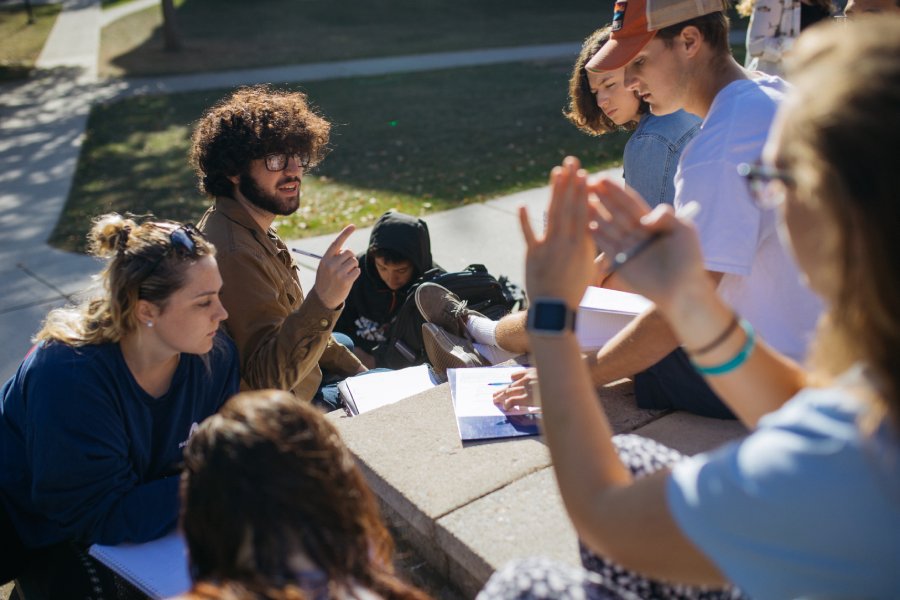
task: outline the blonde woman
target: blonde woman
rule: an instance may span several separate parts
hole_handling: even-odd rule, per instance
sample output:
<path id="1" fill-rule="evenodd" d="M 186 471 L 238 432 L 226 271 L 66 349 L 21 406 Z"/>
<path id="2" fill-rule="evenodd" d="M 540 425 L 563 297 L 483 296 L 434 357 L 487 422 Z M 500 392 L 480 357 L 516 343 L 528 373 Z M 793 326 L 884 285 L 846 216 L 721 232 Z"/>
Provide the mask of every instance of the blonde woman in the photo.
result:
<path id="1" fill-rule="evenodd" d="M 90 234 L 93 253 L 109 260 L 101 274 L 103 294 L 78 307 L 51 311 L 36 338 L 38 343 L 3 389 L 0 422 L 0 519 L 4 580 L 17 576 L 25 596 L 80 598 L 116 594 L 110 573 L 88 558 L 83 550 L 91 543 L 143 542 L 162 535 L 174 528 L 178 510 L 177 490 L 183 448 L 195 428 L 238 390 L 238 365 L 235 347 L 218 329 L 227 315 L 218 298 L 221 284 L 213 248 L 194 227 L 162 222 L 136 223 L 115 214 L 98 219 Z"/>

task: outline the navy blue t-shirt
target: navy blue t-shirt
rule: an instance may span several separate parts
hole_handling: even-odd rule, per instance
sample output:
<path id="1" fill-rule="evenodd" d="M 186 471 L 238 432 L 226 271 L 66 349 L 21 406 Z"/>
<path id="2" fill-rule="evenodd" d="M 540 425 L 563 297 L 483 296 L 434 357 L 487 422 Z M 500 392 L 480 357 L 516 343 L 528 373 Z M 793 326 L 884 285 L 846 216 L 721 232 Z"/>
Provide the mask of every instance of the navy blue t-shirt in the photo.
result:
<path id="1" fill-rule="evenodd" d="M 109 544 L 147 541 L 165 533 L 175 525 L 178 511 L 178 474 L 185 444 L 201 420 L 214 413 L 239 387 L 239 366 L 235 344 L 220 332 L 212 350 L 205 357 L 182 353 L 168 392 L 157 399 L 149 395 L 137 383 L 127 366 L 118 343 L 73 347 L 58 342 L 42 343 L 27 357 L 13 377 L 0 389 L 0 499 L 27 547 L 38 548 L 67 540 Z"/>

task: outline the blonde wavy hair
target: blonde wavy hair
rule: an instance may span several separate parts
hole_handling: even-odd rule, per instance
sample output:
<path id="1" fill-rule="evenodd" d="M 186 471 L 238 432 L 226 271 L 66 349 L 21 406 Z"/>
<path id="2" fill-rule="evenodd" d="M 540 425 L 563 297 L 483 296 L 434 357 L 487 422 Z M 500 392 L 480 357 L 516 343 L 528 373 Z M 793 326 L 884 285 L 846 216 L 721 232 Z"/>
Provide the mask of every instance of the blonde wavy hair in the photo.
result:
<path id="1" fill-rule="evenodd" d="M 137 328 L 136 307 L 139 300 L 146 300 L 164 309 L 168 298 L 185 284 L 186 268 L 202 257 L 215 255 L 215 250 L 211 243 L 199 236 L 192 238 L 196 249 L 189 255 L 170 251 L 173 247 L 169 236 L 181 224 L 167 221 L 148 221 L 139 225 L 133 220 L 111 212 L 97 218 L 88 236 L 90 253 L 98 257 L 108 259 L 108 263 L 98 276 L 104 289 L 102 295 L 89 299 L 77 306 L 51 310 L 33 341 L 58 341 L 73 346 L 117 342 Z"/>
<path id="2" fill-rule="evenodd" d="M 894 118 L 900 99 L 900 17 L 881 15 L 861 18 L 844 26 L 834 24 L 818 26 L 803 34 L 786 59 L 787 75 L 795 86 L 791 94 L 789 118 L 785 119 L 779 158 L 795 178 L 797 200 L 825 213 L 836 229 L 840 251 L 834 268 L 839 287 L 820 326 L 811 356 L 813 368 L 827 378 L 839 374 L 858 361 L 867 365 L 878 377 L 880 389 L 874 404 L 900 427 L 900 299 L 900 184 L 895 168 L 900 162 L 897 141 L 900 137 L 900 119 Z"/>

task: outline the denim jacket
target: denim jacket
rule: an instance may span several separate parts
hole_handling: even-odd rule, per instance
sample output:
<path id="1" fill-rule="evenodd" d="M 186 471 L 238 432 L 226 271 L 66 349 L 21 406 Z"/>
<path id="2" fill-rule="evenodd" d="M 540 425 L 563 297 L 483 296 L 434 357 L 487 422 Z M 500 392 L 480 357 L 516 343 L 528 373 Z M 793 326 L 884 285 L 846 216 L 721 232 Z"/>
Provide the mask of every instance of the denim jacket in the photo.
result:
<path id="1" fill-rule="evenodd" d="M 687 144 L 699 131 L 701 121 L 699 117 L 680 110 L 670 115 L 656 116 L 648 113 L 642 117 L 636 129 L 627 143 L 624 152 L 624 176 L 626 183 L 637 191 L 652 208 L 663 202 L 672 204 L 674 199 L 674 177 L 682 151 Z"/>

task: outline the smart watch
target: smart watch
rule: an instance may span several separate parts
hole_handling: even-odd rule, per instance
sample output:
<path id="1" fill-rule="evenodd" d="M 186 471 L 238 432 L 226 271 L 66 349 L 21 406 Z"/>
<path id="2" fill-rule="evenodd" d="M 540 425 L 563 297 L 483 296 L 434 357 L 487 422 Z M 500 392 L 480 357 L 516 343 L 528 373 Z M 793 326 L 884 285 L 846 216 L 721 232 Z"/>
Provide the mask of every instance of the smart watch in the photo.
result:
<path id="1" fill-rule="evenodd" d="M 528 332 L 536 335 L 559 336 L 575 330 L 576 312 L 568 307 L 564 301 L 558 298 L 535 298 L 528 309 L 527 328 Z"/>

